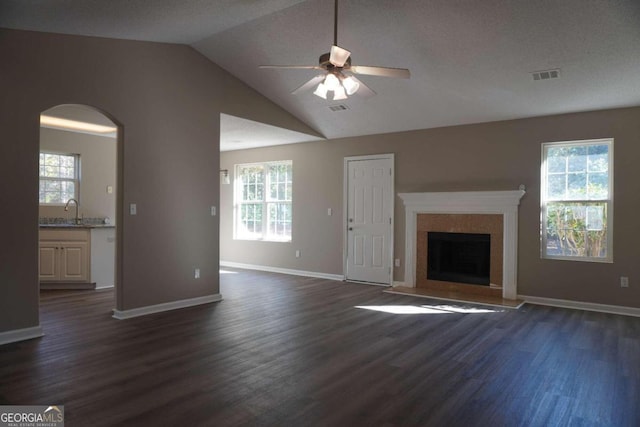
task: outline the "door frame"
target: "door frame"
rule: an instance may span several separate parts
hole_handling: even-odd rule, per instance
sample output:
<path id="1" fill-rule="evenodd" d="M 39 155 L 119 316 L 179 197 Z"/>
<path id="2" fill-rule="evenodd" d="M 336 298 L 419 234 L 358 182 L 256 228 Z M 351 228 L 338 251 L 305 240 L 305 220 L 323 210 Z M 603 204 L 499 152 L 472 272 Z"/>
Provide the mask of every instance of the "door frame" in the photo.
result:
<path id="1" fill-rule="evenodd" d="M 393 257 L 394 251 L 395 219 L 395 153 L 386 153 L 384 154 L 353 156 L 344 157 L 343 172 L 343 280 L 347 281 L 348 255 L 348 207 L 349 175 L 348 170 L 349 162 L 354 161 L 377 160 L 383 159 L 391 161 L 391 189 L 389 197 L 391 221 L 390 228 L 390 235 L 388 251 L 390 270 L 388 287 L 393 285 L 394 271 L 394 261 Z M 374 285 L 388 286 L 386 284 L 370 283 Z"/>
<path id="2" fill-rule="evenodd" d="M 58 102 L 38 112 L 38 142 L 37 149 L 39 154 L 41 147 L 41 128 L 39 118 L 43 113 L 56 107 L 68 105 L 78 106 L 95 111 L 103 116 L 112 122 L 116 128 L 116 178 L 115 187 L 116 191 L 115 200 L 115 221 L 114 274 L 114 297 L 113 301 L 114 305 L 114 310 L 121 308 L 123 304 L 123 269 L 124 226 L 123 228 L 124 216 L 123 208 L 124 206 L 124 125 L 109 112 L 99 107 L 84 103 Z M 40 283 L 38 279 L 38 301 L 40 301 Z M 40 242 L 38 233 L 37 247 L 39 248 Z M 40 306 L 38 311 L 40 315 Z"/>

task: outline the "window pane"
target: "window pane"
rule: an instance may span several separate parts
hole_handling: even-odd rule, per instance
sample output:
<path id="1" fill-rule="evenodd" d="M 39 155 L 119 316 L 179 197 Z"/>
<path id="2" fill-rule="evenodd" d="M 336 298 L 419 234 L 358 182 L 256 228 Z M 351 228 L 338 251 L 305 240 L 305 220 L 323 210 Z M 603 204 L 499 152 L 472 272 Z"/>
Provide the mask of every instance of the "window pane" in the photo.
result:
<path id="1" fill-rule="evenodd" d="M 268 233 L 274 237 L 280 238 L 287 238 L 291 236 L 291 220 L 292 216 L 291 211 L 291 203 L 268 203 Z"/>
<path id="2" fill-rule="evenodd" d="M 608 153 L 600 154 L 589 155 L 588 160 L 588 172 L 606 172 L 608 169 Z"/>
<path id="3" fill-rule="evenodd" d="M 239 179 L 242 186 L 242 201 L 252 201 L 263 200 L 263 186 L 264 184 L 263 167 L 258 165 L 253 165 L 239 168 Z"/>
<path id="4" fill-rule="evenodd" d="M 73 169 L 74 167 L 74 160 L 73 156 L 60 156 L 60 163 L 61 167 L 69 168 Z"/>
<path id="5" fill-rule="evenodd" d="M 608 173 L 590 173 L 588 176 L 588 199 L 604 199 L 608 198 L 608 190 L 609 180 Z"/>
<path id="6" fill-rule="evenodd" d="M 74 166 L 68 167 L 65 166 L 60 168 L 59 173 L 59 177 L 66 178 L 74 178 L 74 169 L 76 168 L 72 167 Z"/>
<path id="7" fill-rule="evenodd" d="M 65 202 L 72 198 L 74 198 L 76 193 L 75 190 L 75 182 L 71 181 L 64 181 L 62 182 L 61 183 L 61 193 L 63 202 Z"/>
<path id="8" fill-rule="evenodd" d="M 551 200 L 560 200 L 565 198 L 566 182 L 566 174 L 559 174 L 557 175 L 550 175 L 548 178 L 548 198 Z"/>
<path id="9" fill-rule="evenodd" d="M 577 173 L 573 174 L 567 174 L 567 193 L 566 198 L 570 200 L 578 200 L 587 198 L 587 177 L 586 173 Z"/>
<path id="10" fill-rule="evenodd" d="M 240 215 L 238 227 L 238 234 L 243 237 L 250 238 L 259 238 L 262 233 L 262 204 L 244 204 L 240 206 Z"/>
<path id="11" fill-rule="evenodd" d="M 290 196 L 291 180 L 291 171 L 292 167 L 291 164 L 277 164 L 269 166 L 269 200 L 278 201 L 291 200 Z"/>
<path id="12" fill-rule="evenodd" d="M 53 192 L 60 193 L 61 189 L 61 183 L 58 181 L 48 180 L 46 181 L 45 182 L 45 187 L 47 192 Z"/>
<path id="13" fill-rule="evenodd" d="M 45 165 L 44 177 L 58 177 L 58 173 L 59 169 L 57 165 Z"/>
<path id="14" fill-rule="evenodd" d="M 587 167 L 587 158 L 586 147 L 572 147 L 568 153 L 568 172 L 585 172 Z"/>
<path id="15" fill-rule="evenodd" d="M 562 173 L 566 172 L 566 157 L 549 157 L 547 161 L 547 168 L 549 173 Z"/>
<path id="16" fill-rule="evenodd" d="M 605 226 L 604 219 L 605 221 L 605 209 L 604 205 L 595 205 L 593 206 L 588 206 L 586 210 L 586 229 L 589 231 L 602 231 Z"/>
<path id="17" fill-rule="evenodd" d="M 39 203 L 46 203 L 46 197 L 45 182 L 42 180 L 40 180 L 39 185 Z"/>

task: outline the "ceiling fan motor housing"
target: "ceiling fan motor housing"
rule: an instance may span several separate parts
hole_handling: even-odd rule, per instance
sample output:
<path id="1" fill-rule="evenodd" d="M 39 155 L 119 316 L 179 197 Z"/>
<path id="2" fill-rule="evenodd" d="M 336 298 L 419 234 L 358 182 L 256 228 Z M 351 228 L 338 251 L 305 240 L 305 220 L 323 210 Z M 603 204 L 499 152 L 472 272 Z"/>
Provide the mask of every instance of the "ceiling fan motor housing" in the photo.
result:
<path id="1" fill-rule="evenodd" d="M 330 53 L 323 53 L 319 58 L 319 65 L 323 68 L 327 70 L 331 70 L 335 68 L 339 68 L 346 69 L 350 68 L 351 64 L 351 57 L 348 57 L 343 66 L 344 67 L 337 67 L 330 62 Z"/>

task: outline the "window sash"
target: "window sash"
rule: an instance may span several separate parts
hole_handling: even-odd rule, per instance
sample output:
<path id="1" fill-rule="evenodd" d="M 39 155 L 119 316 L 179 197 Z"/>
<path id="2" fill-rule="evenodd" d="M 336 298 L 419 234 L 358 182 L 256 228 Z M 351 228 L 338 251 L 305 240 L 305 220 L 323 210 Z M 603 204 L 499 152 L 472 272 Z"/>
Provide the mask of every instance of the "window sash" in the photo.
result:
<path id="1" fill-rule="evenodd" d="M 613 263 L 613 139 L 547 143 L 542 143 L 541 188 L 541 258 L 552 259 Z M 550 163 L 549 150 L 557 148 L 575 149 L 584 147 L 588 154 L 589 148 L 602 145 L 607 147 L 606 155 L 608 156 L 605 170 L 600 157 L 595 159 L 599 164 L 591 163 L 590 153 L 586 159 L 578 159 L 573 166 L 577 170 L 580 162 L 584 163 L 584 170 L 570 171 L 570 156 L 565 157 L 565 170 L 557 172 L 562 162 L 557 162 L 552 166 L 556 172 L 548 172 L 552 167 Z M 568 176 L 573 173 L 584 173 L 586 177 L 585 187 L 573 193 L 566 188 L 561 198 L 557 193 L 550 195 L 551 177 L 562 175 Z M 597 184 L 589 187 L 589 176 L 606 173 L 606 190 L 599 190 Z M 578 193 L 584 197 L 574 197 Z M 594 153 L 593 157 L 600 156 Z"/>

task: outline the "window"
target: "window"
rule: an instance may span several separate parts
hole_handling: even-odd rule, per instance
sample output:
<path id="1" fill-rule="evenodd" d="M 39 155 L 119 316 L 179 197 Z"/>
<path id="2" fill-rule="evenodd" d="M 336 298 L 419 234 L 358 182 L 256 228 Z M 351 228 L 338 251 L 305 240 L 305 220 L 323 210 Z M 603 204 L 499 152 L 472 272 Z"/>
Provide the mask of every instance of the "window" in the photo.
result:
<path id="1" fill-rule="evenodd" d="M 77 199 L 79 182 L 79 156 L 74 154 L 60 154 L 44 152 L 40 152 L 39 165 L 39 200 L 40 204 L 64 204 L 71 198 Z"/>
<path id="2" fill-rule="evenodd" d="M 278 241 L 290 241 L 292 225 L 292 161 L 280 161 L 276 162 L 236 165 L 236 175 L 234 199 L 235 217 L 235 239 Z"/>
<path id="3" fill-rule="evenodd" d="M 550 143 L 542 143 L 541 194 L 541 234 L 542 238 L 541 253 L 543 258 L 603 262 L 612 262 L 613 178 L 613 139 Z"/>

